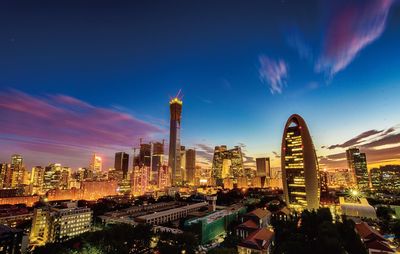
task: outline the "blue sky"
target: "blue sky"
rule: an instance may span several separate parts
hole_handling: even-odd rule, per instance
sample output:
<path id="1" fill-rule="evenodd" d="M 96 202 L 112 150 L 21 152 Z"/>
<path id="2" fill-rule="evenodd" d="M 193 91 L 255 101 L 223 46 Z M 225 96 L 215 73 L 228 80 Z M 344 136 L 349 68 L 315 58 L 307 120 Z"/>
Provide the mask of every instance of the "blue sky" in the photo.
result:
<path id="1" fill-rule="evenodd" d="M 1 1 L 0 6 L 0 113 L 6 123 L 0 129 L 1 150 L 0 161 L 8 161 L 12 153 L 23 153 L 29 166 L 57 161 L 75 167 L 87 165 L 91 152 L 97 152 L 106 156 L 106 165 L 112 165 L 112 154 L 119 150 L 129 150 L 140 136 L 148 140 L 168 138 L 168 100 L 181 88 L 184 94 L 182 140 L 185 145 L 199 149 L 223 144 L 231 146 L 244 143 L 247 156 L 271 156 L 274 166 L 279 166 L 279 159 L 273 152 L 279 153 L 282 129 L 288 117 L 295 112 L 302 115 L 308 124 L 322 165 L 329 168 L 344 167 L 343 152 L 346 146 L 333 149 L 321 148 L 343 143 L 369 130 L 383 131 L 394 127 L 395 131 L 379 136 L 368 136 L 354 143 L 366 151 L 371 165 L 382 163 L 396 163 L 400 156 L 398 128 L 399 120 L 400 64 L 399 31 L 400 15 L 399 4 L 395 1 L 282 1 L 142 1 Z M 388 147 L 372 147 L 371 143 L 386 138 Z M 46 102 L 40 107 L 32 107 L 39 101 Z M 92 119 L 93 115 L 110 119 Z M 209 150 L 202 153 L 210 158 Z"/>

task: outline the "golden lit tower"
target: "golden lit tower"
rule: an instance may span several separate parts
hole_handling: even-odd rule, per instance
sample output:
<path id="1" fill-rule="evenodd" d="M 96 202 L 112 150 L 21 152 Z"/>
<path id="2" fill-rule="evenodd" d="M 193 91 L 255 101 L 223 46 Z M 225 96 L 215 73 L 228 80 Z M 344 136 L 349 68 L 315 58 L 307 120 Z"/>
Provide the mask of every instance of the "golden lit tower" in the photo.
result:
<path id="1" fill-rule="evenodd" d="M 289 206 L 298 209 L 317 209 L 319 206 L 320 193 L 319 189 L 318 172 L 318 163 L 313 143 L 307 126 L 303 118 L 296 114 L 293 114 L 288 120 L 285 126 L 282 140 L 281 161 L 284 196 L 285 200 Z"/>
<path id="2" fill-rule="evenodd" d="M 169 152 L 169 156 L 168 165 L 172 175 L 171 180 L 171 184 L 176 187 L 182 183 L 181 164 L 180 151 L 181 153 L 180 136 L 181 119 L 182 105 L 182 101 L 180 96 L 180 90 L 177 95 L 170 100 L 170 133 Z"/>

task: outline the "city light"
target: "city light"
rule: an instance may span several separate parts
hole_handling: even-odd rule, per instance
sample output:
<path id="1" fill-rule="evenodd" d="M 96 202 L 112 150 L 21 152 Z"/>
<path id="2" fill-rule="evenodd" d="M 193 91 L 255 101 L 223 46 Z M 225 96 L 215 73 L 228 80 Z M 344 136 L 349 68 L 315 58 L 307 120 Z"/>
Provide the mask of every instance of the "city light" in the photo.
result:
<path id="1" fill-rule="evenodd" d="M 400 0 L 311 1 L 286 0 L 276 1 L 111 1 L 20 1 L 4 0 L 0 2 L 1 35 L 0 46 L 0 254 L 75 254 L 79 253 L 158 254 L 251 254 L 400 253 L 400 55 L 399 40 Z"/>

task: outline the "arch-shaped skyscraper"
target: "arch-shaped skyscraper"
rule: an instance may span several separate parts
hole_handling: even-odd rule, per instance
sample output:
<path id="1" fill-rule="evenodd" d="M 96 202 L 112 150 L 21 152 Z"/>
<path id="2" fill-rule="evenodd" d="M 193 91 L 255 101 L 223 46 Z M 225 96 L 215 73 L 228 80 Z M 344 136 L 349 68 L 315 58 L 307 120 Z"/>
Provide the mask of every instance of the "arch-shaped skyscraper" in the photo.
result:
<path id="1" fill-rule="evenodd" d="M 313 143 L 307 126 L 303 118 L 297 114 L 293 114 L 288 120 L 285 126 L 282 140 L 281 155 L 281 164 L 284 195 L 285 200 L 289 206 L 298 209 L 317 209 L 319 206 L 319 200 L 320 194 L 318 176 L 318 163 Z"/>

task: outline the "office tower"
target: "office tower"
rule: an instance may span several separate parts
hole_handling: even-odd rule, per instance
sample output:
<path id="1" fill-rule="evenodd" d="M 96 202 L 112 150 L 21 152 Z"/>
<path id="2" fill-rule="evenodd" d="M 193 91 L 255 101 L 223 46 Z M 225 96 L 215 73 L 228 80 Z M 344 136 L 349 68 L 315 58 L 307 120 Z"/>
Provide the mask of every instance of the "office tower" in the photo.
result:
<path id="1" fill-rule="evenodd" d="M 91 159 L 89 168 L 93 173 L 94 175 L 99 176 L 102 174 L 102 158 L 99 156 L 95 154 L 94 153 Z"/>
<path id="2" fill-rule="evenodd" d="M 168 165 L 170 169 L 172 177 L 171 182 L 172 186 L 178 186 L 182 184 L 181 166 L 180 149 L 181 151 L 180 138 L 181 119 L 182 107 L 182 101 L 179 97 L 179 92 L 176 97 L 170 100 L 170 133 L 169 152 L 169 156 Z"/>
<path id="3" fill-rule="evenodd" d="M 11 164 L 14 165 L 22 166 L 23 164 L 23 159 L 21 155 L 15 154 L 13 156 L 12 154 L 11 160 Z"/>
<path id="4" fill-rule="evenodd" d="M 360 153 L 360 150 L 357 148 L 351 148 L 347 150 L 346 151 L 346 156 L 347 160 L 348 170 L 350 174 L 352 183 L 355 184 L 356 184 L 356 179 L 354 165 L 354 154 L 356 154 Z"/>
<path id="5" fill-rule="evenodd" d="M 257 176 L 264 177 L 272 178 L 271 177 L 270 159 L 271 158 L 265 157 L 267 158 L 256 158 L 256 164 Z"/>
<path id="6" fill-rule="evenodd" d="M 151 165 L 151 152 L 152 154 L 151 147 L 151 143 L 148 144 L 142 143 L 140 144 L 140 148 L 138 160 L 138 166 L 140 167 L 147 166 L 145 167 L 150 167 Z"/>
<path id="7" fill-rule="evenodd" d="M 284 199 L 289 206 L 298 209 L 317 209 L 319 206 L 320 191 L 319 186 L 318 166 L 317 159 L 313 143 L 307 126 L 303 118 L 296 114 L 290 116 L 285 126 L 282 140 L 281 157 L 282 178 L 284 193 Z"/>
<path id="8" fill-rule="evenodd" d="M 132 172 L 131 177 L 131 194 L 134 196 L 140 196 L 146 193 L 148 186 L 149 179 L 148 178 L 149 172 L 148 174 L 149 167 L 143 166 L 142 167 L 136 166 Z"/>
<path id="9" fill-rule="evenodd" d="M 57 163 L 53 163 L 45 167 L 44 174 L 43 191 L 46 192 L 52 189 L 55 189 L 60 187 L 61 177 L 62 179 L 62 173 L 61 164 Z"/>
<path id="10" fill-rule="evenodd" d="M 170 175 L 168 171 L 168 166 L 164 165 L 163 164 L 160 168 L 159 166 L 158 179 L 158 187 L 159 189 L 163 189 L 170 186 L 169 184 L 170 180 L 169 181 Z"/>
<path id="11" fill-rule="evenodd" d="M 373 190 L 380 190 L 381 188 L 381 181 L 382 183 L 381 174 L 382 172 L 380 168 L 373 168 L 370 170 L 370 174 L 371 186 Z"/>
<path id="12" fill-rule="evenodd" d="M 40 246 L 49 243 L 58 243 L 66 241 L 90 230 L 92 222 L 92 212 L 89 208 L 77 207 L 77 202 L 64 203 L 62 207 L 56 207 L 46 206 L 38 208 L 35 208 L 33 216 L 30 238 L 31 245 L 36 246 Z"/>
<path id="13" fill-rule="evenodd" d="M 151 171 L 150 180 L 154 182 L 158 182 L 158 173 L 160 168 L 163 164 L 164 148 L 164 140 L 162 143 L 158 142 L 153 143 L 152 151 L 151 164 Z"/>
<path id="14" fill-rule="evenodd" d="M 347 150 L 346 151 L 346 155 L 349 169 L 352 174 L 358 189 L 363 190 L 368 189 L 369 187 L 369 176 L 367 166 L 367 162 L 365 153 L 360 153 L 360 150 L 357 148 L 351 148 Z"/>
<path id="15" fill-rule="evenodd" d="M 323 197 L 327 197 L 329 192 L 328 191 L 328 173 L 325 171 L 320 171 L 320 192 L 321 198 Z"/>
<path id="16" fill-rule="evenodd" d="M 11 187 L 14 188 L 19 186 L 23 184 L 24 183 L 25 169 L 23 165 L 23 159 L 21 155 L 15 154 L 11 156 Z"/>
<path id="17" fill-rule="evenodd" d="M 62 167 L 60 174 L 60 178 L 59 187 L 61 189 L 68 189 L 70 178 L 71 180 L 71 168 L 69 167 Z"/>
<path id="18" fill-rule="evenodd" d="M 185 165 L 186 171 L 186 180 L 188 184 L 193 185 L 195 184 L 196 164 L 196 151 L 193 149 L 188 149 L 186 152 L 186 167 Z"/>
<path id="19" fill-rule="evenodd" d="M 87 180 L 91 180 L 93 178 L 93 174 L 92 170 L 91 170 L 87 168 L 79 168 L 77 172 L 77 180 L 81 182 Z"/>
<path id="20" fill-rule="evenodd" d="M 386 166 L 381 166 L 378 168 L 374 168 L 370 170 L 370 175 L 372 188 L 375 190 L 392 192 L 396 192 L 396 193 L 400 191 L 400 165 L 384 165 Z"/>
<path id="21" fill-rule="evenodd" d="M 221 186 L 223 185 L 223 179 L 228 178 L 233 178 L 235 182 L 240 177 L 244 175 L 243 158 L 240 146 L 236 146 L 232 149 L 228 150 L 226 145 L 222 145 L 220 146 L 216 146 L 214 152 L 212 167 L 212 176 L 214 179 L 216 185 Z"/>
<path id="22" fill-rule="evenodd" d="M 115 154 L 115 160 L 114 167 L 116 171 L 121 172 L 122 172 L 122 178 L 125 179 L 126 179 L 128 175 L 129 161 L 129 154 L 128 154 L 124 152 L 119 152 Z"/>
<path id="23" fill-rule="evenodd" d="M 180 165 L 181 175 L 182 183 L 187 181 L 186 171 L 185 166 L 186 168 L 186 150 L 185 146 L 181 146 L 180 155 Z"/>
<path id="24" fill-rule="evenodd" d="M 35 194 L 41 194 L 43 193 L 44 177 L 45 170 L 44 168 L 40 166 L 37 166 L 32 168 L 31 177 L 32 189 L 32 193 Z"/>
<path id="25" fill-rule="evenodd" d="M 9 187 L 7 186 L 6 185 L 6 176 L 8 169 L 8 164 L 6 163 L 0 163 L 0 189 L 3 188 Z"/>

